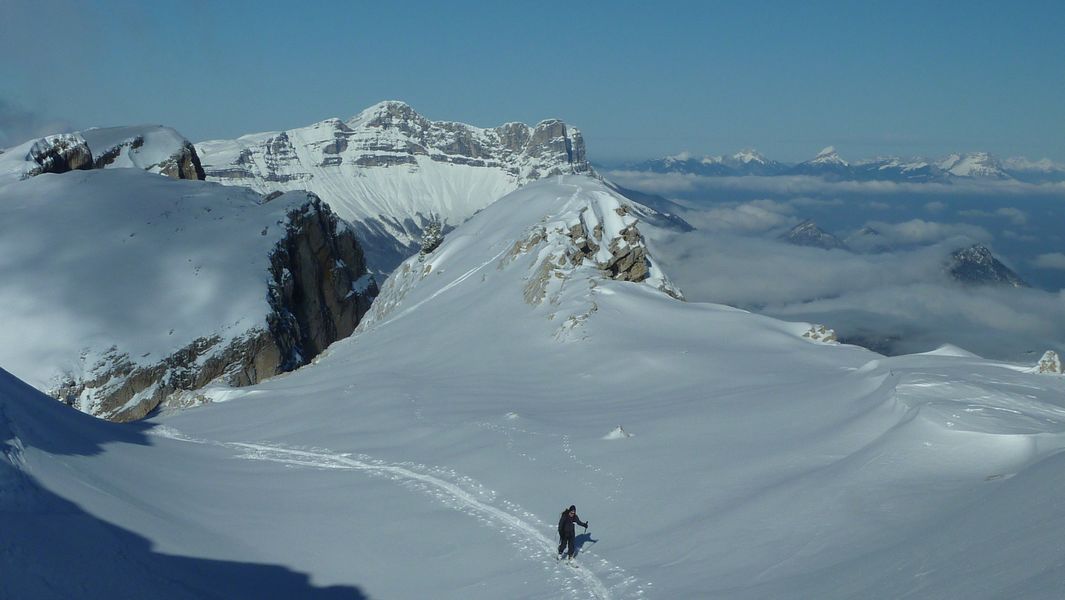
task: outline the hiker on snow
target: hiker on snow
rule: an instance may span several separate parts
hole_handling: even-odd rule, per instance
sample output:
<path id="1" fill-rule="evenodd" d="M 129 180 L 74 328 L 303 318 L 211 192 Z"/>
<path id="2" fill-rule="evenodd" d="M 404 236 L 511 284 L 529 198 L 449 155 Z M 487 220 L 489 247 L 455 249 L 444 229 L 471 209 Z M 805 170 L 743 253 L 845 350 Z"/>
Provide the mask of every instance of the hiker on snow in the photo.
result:
<path id="1" fill-rule="evenodd" d="M 558 558 L 561 559 L 568 545 L 568 559 L 572 560 L 575 553 L 574 538 L 575 540 L 575 524 L 580 525 L 587 530 L 588 526 L 588 522 L 582 522 L 577 515 L 575 506 L 571 505 L 569 508 L 562 512 L 558 527 L 558 531 L 560 538 L 560 544 L 558 550 Z"/>

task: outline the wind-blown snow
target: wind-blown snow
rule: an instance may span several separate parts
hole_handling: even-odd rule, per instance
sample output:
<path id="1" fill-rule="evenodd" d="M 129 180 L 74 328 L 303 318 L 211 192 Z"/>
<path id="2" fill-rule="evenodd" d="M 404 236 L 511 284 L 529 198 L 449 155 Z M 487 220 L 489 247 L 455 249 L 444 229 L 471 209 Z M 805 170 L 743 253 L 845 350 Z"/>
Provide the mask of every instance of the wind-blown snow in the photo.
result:
<path id="1" fill-rule="evenodd" d="M 567 240 L 529 233 L 610 201 L 610 191 L 589 177 L 536 182 L 496 202 L 447 235 L 437 251 L 401 265 L 354 336 L 335 344 L 311 366 L 251 388 L 218 392 L 229 401 L 151 420 L 151 437 L 75 415 L 32 417 L 41 398 L 0 376 L 0 416 L 8 449 L 0 465 L 23 482 L 2 500 L 17 506 L 0 518 L 39 523 L 46 508 L 18 502 L 38 488 L 76 505 L 87 516 L 151 543 L 145 569 L 133 569 L 134 587 L 164 598 L 195 595 L 164 586 L 160 555 L 232 565 L 252 562 L 308 574 L 314 586 L 357 586 L 357 592 L 383 598 L 943 598 L 1059 598 L 1065 590 L 1065 565 L 1059 553 L 1065 483 L 1058 475 L 1065 446 L 1065 377 L 1028 373 L 1025 366 L 987 361 L 957 350 L 889 358 L 853 346 L 812 343 L 802 337 L 811 324 L 784 322 L 722 306 L 678 301 L 653 285 L 609 280 L 588 264 L 553 270 L 545 300 L 530 303 L 525 290 Z M 554 527 L 561 509 L 572 503 L 592 527 L 577 537 L 579 570 L 554 560 Z M 20 546 L 19 565 L 53 564 L 64 556 L 58 533 L 36 538 L 17 528 L 18 536 L 0 538 L 0 550 Z M 32 577 L 40 568 L 3 573 L 24 596 L 47 588 Z M 72 563 L 56 586 L 81 584 L 99 562 Z M 76 450 L 47 445 L 52 420 L 56 422 Z M 121 537 L 102 536 L 101 555 L 111 556 Z M 621 423 L 631 438 L 602 439 Z M 112 569 L 84 585 L 103 585 L 116 575 Z"/>

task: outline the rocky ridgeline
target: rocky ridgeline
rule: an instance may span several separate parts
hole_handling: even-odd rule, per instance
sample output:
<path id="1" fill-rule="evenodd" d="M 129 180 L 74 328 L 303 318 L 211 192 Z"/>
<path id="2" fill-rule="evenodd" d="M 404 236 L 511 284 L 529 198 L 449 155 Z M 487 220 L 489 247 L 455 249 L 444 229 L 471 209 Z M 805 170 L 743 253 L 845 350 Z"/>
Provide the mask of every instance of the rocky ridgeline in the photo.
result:
<path id="1" fill-rule="evenodd" d="M 278 188 L 263 184 L 314 180 L 318 169 L 348 170 L 354 167 L 391 167 L 415 165 L 420 157 L 437 162 L 476 167 L 500 169 L 523 182 L 557 174 L 591 172 L 580 132 L 558 120 L 546 120 L 532 127 L 519 123 L 509 123 L 495 128 L 483 129 L 456 122 L 430 121 L 401 101 L 378 103 L 349 120 L 331 119 L 304 128 L 271 134 L 252 134 L 236 140 L 203 142 L 200 146 L 208 164 L 206 170 L 208 177 L 225 182 L 241 181 L 264 191 Z"/>
<path id="2" fill-rule="evenodd" d="M 561 282 L 571 279 L 577 269 L 591 267 L 607 278 L 620 281 L 647 283 L 676 298 L 681 298 L 681 293 L 652 262 L 638 227 L 639 220 L 634 216 L 635 206 L 619 195 L 603 192 L 592 192 L 593 201 L 581 206 L 572 207 L 569 211 L 547 223 L 535 227 L 522 239 L 517 241 L 499 263 L 500 269 L 505 268 L 519 256 L 537 251 L 540 257 L 525 285 L 524 296 L 526 302 L 536 305 L 546 301 L 556 303 L 561 292 Z"/>
<path id="3" fill-rule="evenodd" d="M 234 386 L 249 385 L 308 363 L 331 343 L 351 334 L 377 294 L 377 285 L 368 273 L 363 255 L 353 231 L 341 222 L 319 198 L 308 193 L 307 202 L 289 212 L 285 232 L 269 257 L 270 285 L 265 290 L 271 310 L 260 326 L 224 343 L 219 336 L 202 337 L 155 364 L 139 365 L 114 346 L 92 370 L 90 378 L 66 381 L 51 394 L 83 411 L 114 421 L 130 421 L 142 418 L 158 407 L 200 403 L 205 399 L 196 391 L 213 382 Z"/>
<path id="4" fill-rule="evenodd" d="M 642 216 L 658 214 L 619 195 L 597 178 L 567 177 L 535 182 L 505 197 L 476 218 L 486 219 L 478 226 L 494 232 L 490 236 L 505 235 L 497 242 L 504 251 L 480 256 L 484 262 L 478 267 L 444 285 L 457 285 L 478 270 L 494 265 L 499 276 L 512 283 L 526 304 L 557 325 L 555 335 L 558 340 L 567 339 L 598 310 L 597 298 L 604 279 L 623 281 L 653 288 L 680 299 L 681 292 L 671 283 L 651 257 L 638 226 Z M 418 287 L 442 285 L 430 275 L 445 272 L 455 260 L 449 251 L 449 241 L 470 252 L 470 245 L 481 243 L 480 236 L 469 234 L 460 226 L 434 250 L 406 261 L 390 276 L 361 327 L 369 329 L 389 321 Z M 528 221 L 509 221 L 503 216 L 542 208 L 544 212 L 538 212 Z M 496 277 L 482 272 L 481 282 Z"/>
<path id="5" fill-rule="evenodd" d="M 47 173 L 57 174 L 75 170 L 99 169 L 113 167 L 132 167 L 162 174 L 175 179 L 193 179 L 204 180 L 206 176 L 194 146 L 174 130 L 159 126 L 139 126 L 92 129 L 80 132 L 47 136 L 4 151 L 0 160 L 0 181 L 25 179 Z"/>

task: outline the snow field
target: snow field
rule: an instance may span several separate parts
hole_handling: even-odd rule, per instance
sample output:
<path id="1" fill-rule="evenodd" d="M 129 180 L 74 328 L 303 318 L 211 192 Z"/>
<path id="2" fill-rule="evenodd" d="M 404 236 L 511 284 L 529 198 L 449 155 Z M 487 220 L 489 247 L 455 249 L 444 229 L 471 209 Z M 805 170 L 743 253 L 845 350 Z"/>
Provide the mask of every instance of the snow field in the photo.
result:
<path id="1" fill-rule="evenodd" d="M 503 259 L 535 227 L 602 200 L 600 184 L 586 177 L 533 183 L 481 212 L 449 235 L 438 252 L 390 277 L 369 321 L 304 369 L 243 390 L 213 390 L 217 404 L 156 417 L 144 426 L 161 435 L 112 439 L 121 428 L 68 416 L 64 440 L 87 439 L 95 450 L 72 454 L 48 448 L 50 419 L 28 419 L 23 401 L 14 402 L 5 386 L 1 413 L 18 425 L 22 459 L 43 487 L 151 541 L 156 552 L 280 565 L 308 575 L 314 585 L 356 585 L 372 598 L 634 598 L 1061 597 L 1065 564 L 1060 552 L 1061 494 L 1065 380 L 953 351 L 887 358 L 857 347 L 811 343 L 800 336 L 810 324 L 787 323 L 721 306 L 676 301 L 652 285 L 607 281 L 589 266 L 566 270 L 541 304 L 529 304 L 523 291 L 544 255 L 559 249 L 545 240 Z M 571 570 L 554 562 L 554 522 L 569 503 L 593 526 L 580 536 L 582 569 Z M 557 336 L 563 322 L 583 314 L 572 335 Z M 602 439 L 620 424 L 633 437 Z M 38 437 L 24 430 L 27 422 L 41 423 Z"/>

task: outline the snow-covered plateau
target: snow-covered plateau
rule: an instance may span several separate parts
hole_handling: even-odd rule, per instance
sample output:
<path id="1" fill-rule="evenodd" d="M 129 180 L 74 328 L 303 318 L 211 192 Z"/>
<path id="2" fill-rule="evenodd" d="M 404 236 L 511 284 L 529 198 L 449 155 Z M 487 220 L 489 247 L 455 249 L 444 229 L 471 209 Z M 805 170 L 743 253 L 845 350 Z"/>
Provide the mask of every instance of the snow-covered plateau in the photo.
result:
<path id="1" fill-rule="evenodd" d="M 785 322 L 719 305 L 684 302 L 645 244 L 637 207 L 594 178 L 570 175 L 531 183 L 483 209 L 448 234 L 438 249 L 400 264 L 353 335 L 334 344 L 308 366 L 248 388 L 208 387 L 213 403 L 124 425 L 104 422 L 66 408 L 0 371 L 0 505 L 3 596 L 14 598 L 830 598 L 1061 598 L 1065 593 L 1065 553 L 1061 552 L 1065 486 L 1065 378 L 1021 365 L 985 360 L 953 347 L 892 358 L 835 342 L 818 324 Z M 578 569 L 555 561 L 559 512 L 572 503 L 591 527 L 578 531 Z M 88 284 L 67 288 L 67 303 Z"/>

